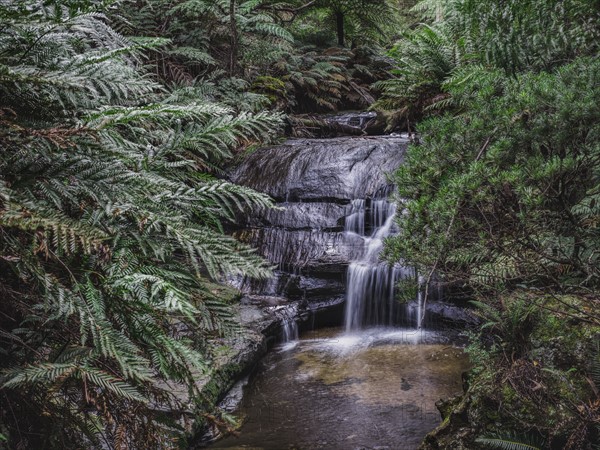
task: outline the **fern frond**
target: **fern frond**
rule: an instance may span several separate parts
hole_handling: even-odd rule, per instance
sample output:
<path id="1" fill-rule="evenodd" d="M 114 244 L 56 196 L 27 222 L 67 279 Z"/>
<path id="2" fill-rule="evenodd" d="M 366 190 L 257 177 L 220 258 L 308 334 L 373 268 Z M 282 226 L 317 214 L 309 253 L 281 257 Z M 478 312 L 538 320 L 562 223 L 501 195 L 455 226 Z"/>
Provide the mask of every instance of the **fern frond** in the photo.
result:
<path id="1" fill-rule="evenodd" d="M 497 438 L 479 438 L 475 441 L 489 448 L 494 448 L 504 450 L 542 450 L 538 447 L 513 440 L 509 440 Z"/>

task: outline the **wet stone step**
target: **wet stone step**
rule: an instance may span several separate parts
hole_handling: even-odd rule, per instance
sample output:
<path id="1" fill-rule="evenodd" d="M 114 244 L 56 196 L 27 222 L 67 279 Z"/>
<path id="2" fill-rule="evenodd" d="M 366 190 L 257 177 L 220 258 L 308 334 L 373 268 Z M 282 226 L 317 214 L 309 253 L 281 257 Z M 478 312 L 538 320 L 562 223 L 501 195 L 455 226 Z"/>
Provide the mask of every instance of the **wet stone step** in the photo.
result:
<path id="1" fill-rule="evenodd" d="M 329 203 L 339 202 L 346 203 L 353 199 L 373 197 L 384 187 L 389 184 L 388 175 L 401 165 L 409 140 L 399 137 L 380 136 L 374 137 L 319 139 L 293 139 L 279 145 L 256 150 L 241 161 L 239 165 L 231 171 L 230 177 L 233 182 L 250 187 L 258 191 L 266 193 L 279 201 L 317 201 L 321 199 L 329 199 Z"/>

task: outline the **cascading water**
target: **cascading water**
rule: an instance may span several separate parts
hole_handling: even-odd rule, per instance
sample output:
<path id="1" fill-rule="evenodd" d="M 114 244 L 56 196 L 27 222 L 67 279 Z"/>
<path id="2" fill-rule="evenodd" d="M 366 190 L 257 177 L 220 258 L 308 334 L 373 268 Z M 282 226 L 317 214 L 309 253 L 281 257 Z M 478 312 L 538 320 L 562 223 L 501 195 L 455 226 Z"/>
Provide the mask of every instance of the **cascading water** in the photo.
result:
<path id="1" fill-rule="evenodd" d="M 394 234 L 395 205 L 387 199 L 391 192 L 387 175 L 402 164 L 408 140 L 397 136 L 369 136 L 356 138 L 298 139 L 250 153 L 231 173 L 231 180 L 270 195 L 281 208 L 257 211 L 242 218 L 236 237 L 255 247 L 276 268 L 273 280 L 243 281 L 241 285 L 247 305 L 258 305 L 281 320 L 279 351 L 268 354 L 242 406 L 244 416 L 249 417 L 240 436 L 223 441 L 214 448 L 325 448 L 336 450 L 355 448 L 417 448 L 425 434 L 439 424 L 439 414 L 434 403 L 441 397 L 447 397 L 462 389 L 461 373 L 466 365 L 458 350 L 451 352 L 445 339 L 435 331 L 418 330 L 424 309 L 419 297 L 405 305 L 395 300 L 395 286 L 404 278 L 423 284 L 412 269 L 378 261 L 385 238 Z M 365 115 L 355 119 L 350 115 L 330 119 L 343 125 L 362 128 L 370 118 Z M 298 337 L 298 322 L 308 318 L 319 327 Z M 323 327 L 338 325 L 340 317 L 345 319 L 345 330 Z M 245 314 L 262 322 L 265 315 Z"/>
<path id="2" fill-rule="evenodd" d="M 391 265 L 379 261 L 379 255 L 383 247 L 383 240 L 393 232 L 396 205 L 385 199 L 371 199 L 369 211 L 365 211 L 366 205 L 366 200 L 355 200 L 352 204 L 352 213 L 347 217 L 345 229 L 346 233 L 355 233 L 363 235 L 363 247 L 359 258 L 350 263 L 347 273 L 347 295 L 344 326 L 347 332 L 359 329 L 365 325 L 392 325 L 398 321 L 400 308 L 395 299 L 395 286 L 399 279 L 407 278 L 416 276 L 414 270 L 397 265 Z M 421 310 L 418 306 L 416 325 L 420 328 Z M 372 230 L 370 236 L 365 235 L 366 228 Z M 367 217 L 369 223 L 364 223 Z"/>
<path id="3" fill-rule="evenodd" d="M 269 195 L 277 202 L 278 209 L 257 210 L 239 218 L 241 228 L 235 232 L 235 237 L 256 248 L 258 252 L 273 264 L 275 277 L 270 281 L 244 279 L 234 280 L 233 284 L 250 298 L 279 297 L 284 301 L 299 301 L 311 308 L 331 308 L 341 312 L 345 298 L 347 267 L 350 262 L 359 260 L 363 256 L 364 238 L 372 235 L 373 228 L 382 227 L 387 217 L 388 202 L 384 193 L 389 183 L 386 175 L 401 165 L 408 140 L 391 136 L 370 136 L 368 137 L 317 139 L 294 139 L 273 147 L 260 149 L 247 156 L 230 174 L 232 181 Z M 373 118 L 373 114 L 359 114 L 361 121 Z M 348 118 L 357 116 L 351 113 Z"/>
<path id="4" fill-rule="evenodd" d="M 282 342 L 285 343 L 296 341 L 299 339 L 299 334 L 297 322 L 292 318 L 287 318 L 282 321 Z"/>
<path id="5" fill-rule="evenodd" d="M 354 199 L 351 203 L 351 208 L 350 213 L 345 219 L 345 231 L 355 233 L 363 237 L 365 233 L 365 216 L 366 200 L 362 199 Z"/>
<path id="6" fill-rule="evenodd" d="M 239 239 L 252 245 L 276 267 L 274 279 L 270 282 L 245 280 L 237 286 L 246 294 L 258 296 L 276 296 L 318 308 L 326 304 L 337 309 L 346 300 L 345 330 L 355 330 L 368 325 L 398 325 L 410 327 L 419 326 L 422 315 L 417 299 L 403 306 L 394 297 L 394 287 L 401 278 L 417 278 L 413 269 L 379 262 L 378 258 L 385 238 L 394 232 L 395 203 L 387 200 L 392 191 L 387 175 L 401 165 L 408 140 L 400 137 L 386 136 L 370 136 L 362 138 L 296 139 L 274 147 L 261 149 L 248 156 L 232 173 L 232 180 L 267 194 L 278 202 L 279 210 L 260 211 L 244 219 L 245 228 L 236 233 Z"/>

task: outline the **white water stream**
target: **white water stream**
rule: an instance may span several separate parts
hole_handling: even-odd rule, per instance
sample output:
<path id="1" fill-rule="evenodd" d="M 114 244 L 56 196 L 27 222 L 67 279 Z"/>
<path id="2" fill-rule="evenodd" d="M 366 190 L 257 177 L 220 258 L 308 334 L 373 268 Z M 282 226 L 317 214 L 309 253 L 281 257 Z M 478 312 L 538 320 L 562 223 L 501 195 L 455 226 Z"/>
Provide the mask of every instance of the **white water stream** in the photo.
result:
<path id="1" fill-rule="evenodd" d="M 352 213 L 346 218 L 345 231 L 349 234 L 358 234 L 362 236 L 363 248 L 358 252 L 360 256 L 349 264 L 347 275 L 347 295 L 344 325 L 346 332 L 354 331 L 367 326 L 392 326 L 397 318 L 397 312 L 401 307 L 395 297 L 395 288 L 398 280 L 416 276 L 414 270 L 397 264 L 393 265 L 380 261 L 379 257 L 383 247 L 384 239 L 394 233 L 394 220 L 396 212 L 396 205 L 386 199 L 375 199 L 370 201 L 368 209 L 366 200 L 355 200 L 352 204 Z M 415 322 L 416 328 L 421 328 L 422 315 L 421 308 L 421 299 L 419 295 Z M 368 237 L 364 231 L 371 229 L 371 233 Z M 409 316 L 415 316 L 407 306 Z"/>

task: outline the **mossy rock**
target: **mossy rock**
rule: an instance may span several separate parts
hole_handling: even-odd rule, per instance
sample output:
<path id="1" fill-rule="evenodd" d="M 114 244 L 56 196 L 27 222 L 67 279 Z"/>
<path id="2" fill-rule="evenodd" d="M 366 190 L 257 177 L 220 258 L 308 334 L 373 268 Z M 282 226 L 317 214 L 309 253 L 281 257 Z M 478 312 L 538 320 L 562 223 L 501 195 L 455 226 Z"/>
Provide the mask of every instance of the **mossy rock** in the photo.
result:
<path id="1" fill-rule="evenodd" d="M 600 357 L 596 349 L 599 332 L 598 327 L 590 324 L 583 312 L 585 300 L 574 296 L 547 297 L 517 293 L 502 299 L 502 306 L 510 310 L 511 302 L 521 302 L 528 314 L 531 307 L 534 319 L 524 324 L 515 323 L 520 315 L 498 313 L 499 320 L 515 322 L 494 325 L 491 343 L 486 344 L 476 341 L 470 352 L 475 366 L 469 375 L 468 389 L 459 405 L 448 402 L 439 405 L 446 421 L 428 437 L 430 444 L 423 449 L 444 448 L 477 448 L 476 443 L 469 444 L 465 439 L 464 429 L 471 429 L 473 438 L 490 433 L 509 433 L 526 436 L 530 430 L 536 430 L 551 443 L 553 449 L 559 449 L 582 425 L 582 419 L 578 411 L 597 400 L 598 396 L 590 384 L 591 359 Z M 577 307 L 565 314 L 565 304 Z M 582 439 L 592 442 L 594 438 L 589 434 Z M 450 445 L 454 438 L 458 444 Z M 465 410 L 468 418 L 463 420 Z M 511 334 L 512 329 L 520 332 Z"/>
<path id="2" fill-rule="evenodd" d="M 456 396 L 440 404 L 436 404 L 442 415 L 447 414 L 442 423 L 433 431 L 428 434 L 419 448 L 419 450 L 433 450 L 444 449 L 467 450 L 474 450 L 479 448 L 474 442 L 476 435 L 476 430 L 468 423 L 468 415 L 472 399 L 468 396 Z"/>

